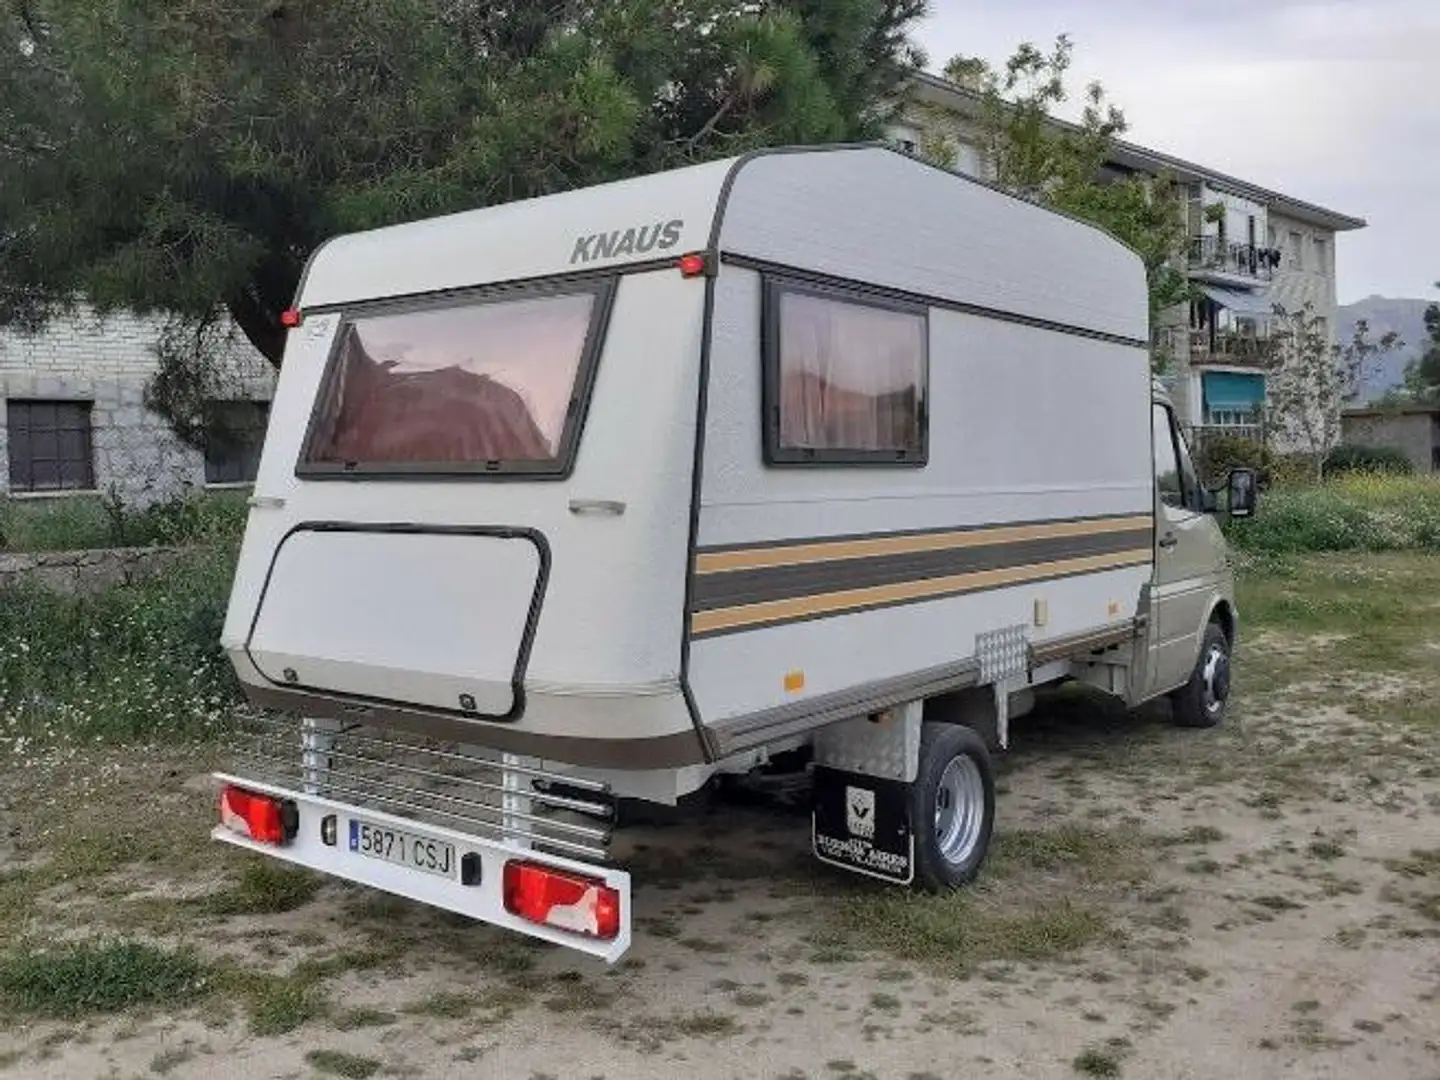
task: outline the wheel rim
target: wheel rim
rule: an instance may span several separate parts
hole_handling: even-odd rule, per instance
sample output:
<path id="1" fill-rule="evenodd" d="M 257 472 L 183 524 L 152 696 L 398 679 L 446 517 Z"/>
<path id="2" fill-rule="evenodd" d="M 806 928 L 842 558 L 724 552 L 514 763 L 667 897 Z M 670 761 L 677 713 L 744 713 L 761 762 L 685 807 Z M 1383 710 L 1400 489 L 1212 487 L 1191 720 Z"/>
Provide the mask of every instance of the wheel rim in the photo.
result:
<path id="1" fill-rule="evenodd" d="M 1208 715 L 1215 715 L 1222 709 L 1229 693 L 1230 676 L 1228 655 L 1224 647 L 1217 644 L 1210 647 L 1206 654 L 1202 669 L 1202 683 L 1203 707 Z"/>
<path id="2" fill-rule="evenodd" d="M 985 814 L 984 786 L 979 768 L 970 756 L 962 754 L 952 759 L 943 770 L 937 786 L 935 817 L 936 838 L 941 856 L 950 864 L 962 864 L 972 855 L 979 841 Z"/>

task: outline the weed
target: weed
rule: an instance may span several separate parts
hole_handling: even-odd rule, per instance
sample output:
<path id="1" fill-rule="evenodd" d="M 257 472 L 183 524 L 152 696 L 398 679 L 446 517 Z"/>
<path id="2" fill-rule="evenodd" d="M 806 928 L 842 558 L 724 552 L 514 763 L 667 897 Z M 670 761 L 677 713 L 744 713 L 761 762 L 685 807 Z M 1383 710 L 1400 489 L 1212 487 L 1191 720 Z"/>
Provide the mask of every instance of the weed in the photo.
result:
<path id="1" fill-rule="evenodd" d="M 809 976 L 802 972 L 782 971 L 777 975 L 776 980 L 779 985 L 786 988 L 793 988 L 807 985 L 810 981 Z"/>
<path id="2" fill-rule="evenodd" d="M 155 1056 L 150 1065 L 150 1070 L 158 1075 L 164 1076 L 193 1059 L 195 1055 L 194 1049 L 187 1045 L 162 1051 Z"/>
<path id="3" fill-rule="evenodd" d="M 1253 898 L 1252 902 L 1260 907 L 1272 912 L 1282 912 L 1300 910 L 1306 908 L 1305 904 L 1284 896 L 1276 894 L 1266 894 Z"/>
<path id="4" fill-rule="evenodd" d="M 381 1062 L 374 1059 L 357 1056 L 334 1050 L 319 1049 L 308 1052 L 304 1060 L 318 1072 L 353 1080 L 367 1080 L 381 1070 Z"/>
<path id="5" fill-rule="evenodd" d="M 0 960 L 0 999 L 19 1012 L 62 1017 L 111 1012 L 142 1004 L 182 1004 L 198 998 L 206 987 L 205 969 L 193 954 L 133 942 L 119 941 L 70 945 L 48 950 L 16 954 Z"/>
<path id="6" fill-rule="evenodd" d="M 472 996 L 441 992 L 404 1007 L 403 1011 L 408 1014 L 438 1019 L 455 1020 L 463 1019 L 471 1014 L 476 1007 L 476 1001 Z"/>
<path id="7" fill-rule="evenodd" d="M 736 1006 L 744 1008 L 758 1008 L 769 1004 L 773 1000 L 771 996 L 762 992 L 751 989 L 743 989 L 734 994 L 732 1000 Z"/>
<path id="8" fill-rule="evenodd" d="M 901 1007 L 901 1000 L 893 994 L 878 992 L 871 995 L 870 1002 L 871 1007 L 882 1011 L 893 1012 L 899 1011 Z"/>
<path id="9" fill-rule="evenodd" d="M 334 1026 L 337 1030 L 345 1032 L 367 1028 L 387 1026 L 397 1023 L 398 1017 L 393 1013 L 367 1008 L 356 1008 L 341 1014 L 334 1019 Z"/>
<path id="10" fill-rule="evenodd" d="M 1410 878 L 1433 876 L 1440 877 L 1440 849 L 1413 849 L 1409 857 L 1396 859 L 1387 859 L 1383 865 L 1393 873 Z"/>
<path id="11" fill-rule="evenodd" d="M 1310 842 L 1307 849 L 1312 857 L 1325 861 L 1333 861 L 1344 856 L 1346 852 L 1344 845 L 1334 839 L 1321 839 Z"/>
<path id="12" fill-rule="evenodd" d="M 322 880 L 313 873 L 284 866 L 267 859 L 246 863 L 238 882 L 222 891 L 206 897 L 199 901 L 208 913 L 222 916 L 276 914 L 292 911 L 308 903 L 322 885 Z"/>
<path id="13" fill-rule="evenodd" d="M 1103 1078 L 1121 1076 L 1121 1064 L 1117 1055 L 1109 1050 L 1090 1048 L 1081 1052 L 1073 1061 L 1073 1069 L 1082 1075 Z"/>

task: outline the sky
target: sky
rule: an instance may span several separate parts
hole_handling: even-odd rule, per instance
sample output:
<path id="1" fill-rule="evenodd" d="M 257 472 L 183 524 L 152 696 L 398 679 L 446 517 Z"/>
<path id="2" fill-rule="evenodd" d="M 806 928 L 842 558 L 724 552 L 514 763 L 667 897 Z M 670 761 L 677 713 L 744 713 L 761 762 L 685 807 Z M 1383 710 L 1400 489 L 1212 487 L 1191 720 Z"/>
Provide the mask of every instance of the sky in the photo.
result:
<path id="1" fill-rule="evenodd" d="M 1440 280 L 1440 0 L 1068 0 L 930 0 L 931 12 L 915 32 L 935 73 L 957 52 L 1001 63 L 1022 40 L 1047 48 L 1062 31 L 1073 39 L 1072 96 L 1098 79 L 1131 125 L 1125 139 L 1366 221 L 1366 228 L 1337 236 L 1336 258 L 1338 299 L 1343 304 L 1372 294 L 1440 299 L 1435 282 Z"/>

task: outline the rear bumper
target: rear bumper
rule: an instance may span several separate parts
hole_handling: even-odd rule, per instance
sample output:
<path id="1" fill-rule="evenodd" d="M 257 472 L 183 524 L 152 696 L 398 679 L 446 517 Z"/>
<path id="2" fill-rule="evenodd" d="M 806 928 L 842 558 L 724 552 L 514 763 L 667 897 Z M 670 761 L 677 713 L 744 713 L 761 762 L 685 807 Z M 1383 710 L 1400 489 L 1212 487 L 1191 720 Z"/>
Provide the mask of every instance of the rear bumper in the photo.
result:
<path id="1" fill-rule="evenodd" d="M 614 963 L 628 950 L 631 939 L 630 875 L 626 872 L 536 851 L 516 843 L 482 839 L 457 831 L 370 809 L 361 810 L 343 803 L 219 772 L 214 779 L 295 802 L 300 820 L 294 837 L 282 846 L 257 842 L 217 824 L 211 834 L 215 840 L 503 928 L 557 944 Z M 540 924 L 512 915 L 506 908 L 502 889 L 505 864 L 512 860 L 524 860 L 603 881 L 620 894 L 620 932 L 609 941 Z M 467 854 L 477 857 L 481 868 L 475 885 L 462 884 L 458 873 L 447 877 L 353 853 L 345 842 L 352 819 L 427 839 L 454 844 L 457 862 Z M 332 814 L 336 819 L 335 844 L 324 843 L 321 822 Z"/>

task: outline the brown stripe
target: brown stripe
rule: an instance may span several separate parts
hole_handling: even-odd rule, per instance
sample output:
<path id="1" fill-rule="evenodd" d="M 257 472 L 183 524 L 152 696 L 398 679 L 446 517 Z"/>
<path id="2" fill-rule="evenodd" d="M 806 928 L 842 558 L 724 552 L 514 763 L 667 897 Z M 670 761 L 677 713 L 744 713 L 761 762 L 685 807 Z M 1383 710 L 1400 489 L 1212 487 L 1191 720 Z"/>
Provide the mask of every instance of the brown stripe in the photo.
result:
<path id="1" fill-rule="evenodd" d="M 1062 521 L 1046 523 L 867 537 L 830 541 L 818 540 L 789 544 L 760 546 L 723 551 L 700 552 L 696 559 L 696 573 L 702 575 L 844 559 L 884 556 L 1044 539 L 1081 536 L 1153 528 L 1153 515 L 1133 515 L 1113 518 Z"/>
<path id="2" fill-rule="evenodd" d="M 737 607 L 749 604 L 955 576 L 989 570 L 1000 570 L 1135 550 L 1153 544 L 1153 533 L 1148 528 L 933 550 L 918 552 L 802 563 L 697 576 L 691 602 L 691 612 Z"/>
<path id="3" fill-rule="evenodd" d="M 696 613 L 692 616 L 691 631 L 696 636 L 847 613 L 868 608 L 915 602 L 1064 576 L 1143 565 L 1152 561 L 1153 552 L 1147 547 L 1094 556 L 948 576 L 860 589 L 844 590 L 817 595 L 757 603 Z"/>

